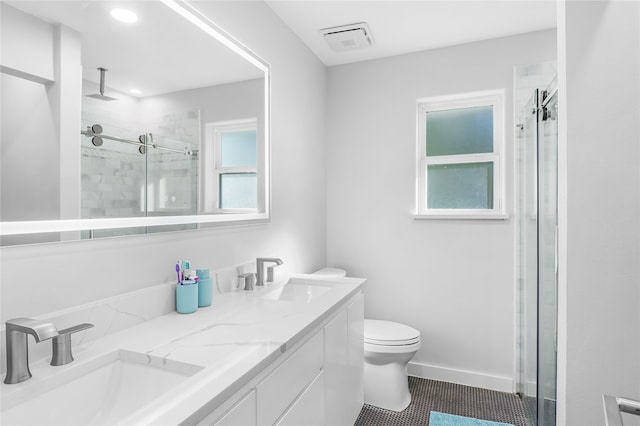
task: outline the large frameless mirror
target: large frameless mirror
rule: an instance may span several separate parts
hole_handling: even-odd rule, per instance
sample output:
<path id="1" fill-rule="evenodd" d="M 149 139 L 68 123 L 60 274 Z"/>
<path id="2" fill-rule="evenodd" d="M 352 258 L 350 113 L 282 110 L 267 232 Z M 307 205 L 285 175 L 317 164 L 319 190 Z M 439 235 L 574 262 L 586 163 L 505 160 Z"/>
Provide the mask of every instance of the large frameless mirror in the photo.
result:
<path id="1" fill-rule="evenodd" d="M 0 58 L 1 138 L 0 238 L 3 245 L 84 239 L 196 228 L 245 221 L 263 221 L 269 218 L 269 66 L 186 2 L 164 0 L 160 1 L 4 1 L 0 3 L 2 54 Z"/>

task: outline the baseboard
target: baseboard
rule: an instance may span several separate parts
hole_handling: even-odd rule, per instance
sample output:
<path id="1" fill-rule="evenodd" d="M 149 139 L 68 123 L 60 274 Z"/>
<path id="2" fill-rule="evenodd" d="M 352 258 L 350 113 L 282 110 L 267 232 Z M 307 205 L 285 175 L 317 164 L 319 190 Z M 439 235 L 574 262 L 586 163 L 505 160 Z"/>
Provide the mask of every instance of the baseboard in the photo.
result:
<path id="1" fill-rule="evenodd" d="M 429 379 L 443 381 L 498 391 L 512 393 L 514 392 L 514 379 L 509 377 L 497 376 L 475 372 L 448 368 L 413 362 L 408 363 L 408 374 L 412 376 Z"/>

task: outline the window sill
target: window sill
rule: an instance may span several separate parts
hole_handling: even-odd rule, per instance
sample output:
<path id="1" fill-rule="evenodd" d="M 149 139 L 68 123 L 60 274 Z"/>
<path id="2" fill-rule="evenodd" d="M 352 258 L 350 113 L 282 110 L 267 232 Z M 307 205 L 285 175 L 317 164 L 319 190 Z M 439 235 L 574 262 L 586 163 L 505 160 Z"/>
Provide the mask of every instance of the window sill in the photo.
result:
<path id="1" fill-rule="evenodd" d="M 416 220 L 430 220 L 434 219 L 439 220 L 451 220 L 449 219 L 458 220 L 509 220 L 509 215 L 505 213 L 434 213 L 432 214 L 413 214 L 413 218 Z"/>

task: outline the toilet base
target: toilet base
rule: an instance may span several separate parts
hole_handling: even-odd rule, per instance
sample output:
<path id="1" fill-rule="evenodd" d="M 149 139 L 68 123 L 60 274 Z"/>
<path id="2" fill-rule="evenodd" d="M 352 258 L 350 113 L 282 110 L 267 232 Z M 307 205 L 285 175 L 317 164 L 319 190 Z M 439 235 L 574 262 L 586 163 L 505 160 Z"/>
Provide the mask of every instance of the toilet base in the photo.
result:
<path id="1" fill-rule="evenodd" d="M 408 388 L 407 366 L 406 362 L 402 363 L 394 362 L 383 364 L 372 364 L 365 361 L 364 370 L 364 399 L 366 404 L 398 412 L 402 411 L 409 406 L 411 399 L 411 395 Z"/>

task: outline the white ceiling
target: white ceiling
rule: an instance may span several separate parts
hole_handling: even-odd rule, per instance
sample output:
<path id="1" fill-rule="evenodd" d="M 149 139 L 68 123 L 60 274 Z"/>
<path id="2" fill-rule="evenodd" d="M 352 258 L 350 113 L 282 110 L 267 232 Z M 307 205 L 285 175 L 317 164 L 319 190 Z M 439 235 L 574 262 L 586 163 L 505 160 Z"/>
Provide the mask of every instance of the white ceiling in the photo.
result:
<path id="1" fill-rule="evenodd" d="M 363 0 L 347 1 L 323 0 L 264 0 L 267 4 L 327 66 L 373 59 L 555 27 L 555 0 L 424 0 L 402 1 Z M 69 0 L 57 1 L 10 0 L 6 3 L 54 23 L 63 23 L 81 34 L 83 78 L 97 83 L 99 75 L 97 67 L 109 68 L 106 78 L 107 86 L 125 92 L 135 86 L 143 91 L 144 96 L 255 78 L 263 75 L 257 69 L 158 2 L 144 1 L 125 1 L 126 5 L 138 13 L 140 21 L 133 25 L 117 23 L 108 14 L 111 6 L 122 1 Z M 375 43 L 370 49 L 345 52 L 333 52 L 318 31 L 323 28 L 363 22 L 368 22 Z M 204 56 L 202 46 L 207 46 Z"/>
<path id="2" fill-rule="evenodd" d="M 108 68 L 105 78 L 107 87 L 127 94 L 132 87 L 142 90 L 142 97 L 264 77 L 263 72 L 215 39 L 186 20 L 158 1 L 106 1 L 84 0 L 50 1 L 11 0 L 5 3 L 53 24 L 61 23 L 81 34 L 83 78 L 97 84 L 99 80 L 98 67 Z M 109 11 L 121 3 L 138 15 L 139 21 L 134 24 L 123 24 L 112 19 Z"/>
<path id="3" fill-rule="evenodd" d="M 264 0 L 267 4 L 315 54 L 325 65 L 329 66 L 361 61 L 512 35 L 552 28 L 556 28 L 556 2 L 552 0 L 505 0 L 501 1 L 479 0 L 424 0 L 402 1 L 361 0 L 351 1 L 319 0 Z M 374 45 L 369 49 L 344 52 L 333 52 L 318 30 L 325 28 L 349 24 L 367 22 L 374 39 Z"/>

